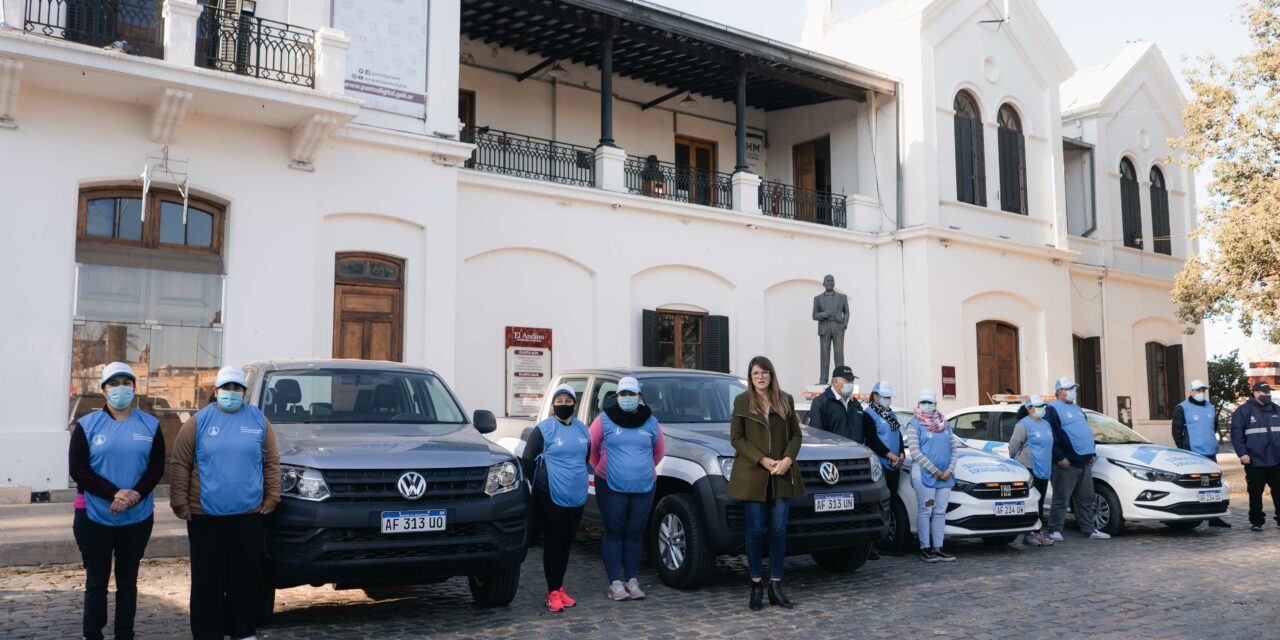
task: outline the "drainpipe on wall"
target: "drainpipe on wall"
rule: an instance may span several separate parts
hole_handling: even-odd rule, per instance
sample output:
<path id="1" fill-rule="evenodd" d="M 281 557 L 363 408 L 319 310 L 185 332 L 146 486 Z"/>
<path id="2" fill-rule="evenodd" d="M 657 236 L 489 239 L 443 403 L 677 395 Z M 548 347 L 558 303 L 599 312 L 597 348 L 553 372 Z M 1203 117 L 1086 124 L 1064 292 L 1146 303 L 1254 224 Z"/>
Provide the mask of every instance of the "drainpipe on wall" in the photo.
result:
<path id="1" fill-rule="evenodd" d="M 1104 356 L 1101 363 L 1102 395 L 1101 409 L 1103 414 L 1109 415 L 1108 406 L 1110 396 L 1109 379 L 1107 360 L 1111 352 L 1109 346 L 1108 337 L 1106 282 L 1109 272 L 1109 267 L 1103 267 L 1104 271 L 1100 279 L 1101 318 L 1102 322 L 1101 335 L 1102 349 Z"/>
<path id="2" fill-rule="evenodd" d="M 896 200 L 895 205 L 896 231 L 903 229 L 905 217 L 904 189 L 904 166 L 905 166 L 902 129 L 904 125 L 902 82 L 895 82 L 895 145 L 897 154 L 896 169 Z M 905 285 L 905 249 L 904 242 L 898 239 L 900 278 L 899 286 L 900 294 L 900 351 L 902 384 L 908 384 L 907 358 L 906 354 L 907 346 L 906 336 L 907 328 Z"/>

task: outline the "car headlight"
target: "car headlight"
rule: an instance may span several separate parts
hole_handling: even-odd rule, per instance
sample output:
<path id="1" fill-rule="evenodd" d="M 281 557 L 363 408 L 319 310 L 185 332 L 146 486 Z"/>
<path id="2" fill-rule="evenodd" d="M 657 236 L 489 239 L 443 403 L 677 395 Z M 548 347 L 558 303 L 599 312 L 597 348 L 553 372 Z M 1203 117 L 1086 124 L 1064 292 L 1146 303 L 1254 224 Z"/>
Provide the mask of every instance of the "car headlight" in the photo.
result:
<path id="1" fill-rule="evenodd" d="M 726 481 L 730 479 L 735 457 L 719 457 L 718 460 L 719 469 Z"/>
<path id="2" fill-rule="evenodd" d="M 957 479 L 954 484 L 953 491 L 964 493 L 969 492 L 974 486 L 974 482 L 962 481 Z"/>
<path id="3" fill-rule="evenodd" d="M 1134 477 L 1140 480 L 1155 482 L 1158 481 L 1173 482 L 1177 480 L 1178 474 L 1128 462 L 1121 461 L 1107 457 L 1108 462 L 1121 468 L 1128 472 Z"/>
<path id="4" fill-rule="evenodd" d="M 323 501 L 332 495 L 321 471 L 305 467 L 281 464 L 281 495 L 312 501 Z"/>
<path id="5" fill-rule="evenodd" d="M 489 470 L 484 492 L 491 497 L 512 491 L 519 487 L 520 477 L 519 467 L 515 463 L 508 461 L 492 465 Z"/>
<path id="6" fill-rule="evenodd" d="M 874 457 L 870 459 L 871 465 L 870 475 L 873 482 L 878 481 L 883 475 L 883 468 L 878 457 Z"/>

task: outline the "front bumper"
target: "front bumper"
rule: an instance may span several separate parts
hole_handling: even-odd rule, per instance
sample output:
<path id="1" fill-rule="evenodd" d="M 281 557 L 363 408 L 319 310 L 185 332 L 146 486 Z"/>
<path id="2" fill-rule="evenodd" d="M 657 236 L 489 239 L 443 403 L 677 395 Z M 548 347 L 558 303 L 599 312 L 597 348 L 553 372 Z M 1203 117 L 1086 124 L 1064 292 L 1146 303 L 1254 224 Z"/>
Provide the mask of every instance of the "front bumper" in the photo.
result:
<path id="1" fill-rule="evenodd" d="M 267 521 L 267 555 L 272 580 L 279 589 L 304 584 L 335 583 L 346 586 L 367 586 L 430 583 L 456 576 L 481 574 L 521 565 L 526 555 L 528 498 L 526 492 L 518 490 L 497 496 L 433 503 L 427 499 L 416 502 L 310 502 L 286 497 Z M 426 510 L 435 508 L 447 509 L 447 529 L 439 532 L 380 534 L 381 511 Z"/>
<path id="2" fill-rule="evenodd" d="M 952 491 L 949 501 L 945 532 L 946 537 L 974 537 L 1018 534 L 1038 530 L 1041 525 L 1037 510 L 1039 493 L 1032 489 L 1027 496 L 1018 498 L 985 499 L 975 497 L 966 493 Z M 1023 502 L 1025 512 L 1021 515 L 996 515 L 996 506 L 997 502 Z M 909 510 L 915 505 L 906 505 Z"/>
<path id="3" fill-rule="evenodd" d="M 1168 521 L 1201 519 L 1225 516 L 1229 510 L 1230 486 L 1225 481 L 1218 487 L 1183 487 L 1171 482 L 1148 482 L 1135 480 L 1133 483 L 1125 482 L 1119 487 L 1113 487 L 1124 508 L 1123 517 L 1129 521 Z M 1219 502 L 1200 502 L 1200 491 L 1209 491 L 1220 492 L 1223 500 Z M 1157 500 L 1137 500 L 1143 491 L 1156 491 L 1169 494 Z"/>

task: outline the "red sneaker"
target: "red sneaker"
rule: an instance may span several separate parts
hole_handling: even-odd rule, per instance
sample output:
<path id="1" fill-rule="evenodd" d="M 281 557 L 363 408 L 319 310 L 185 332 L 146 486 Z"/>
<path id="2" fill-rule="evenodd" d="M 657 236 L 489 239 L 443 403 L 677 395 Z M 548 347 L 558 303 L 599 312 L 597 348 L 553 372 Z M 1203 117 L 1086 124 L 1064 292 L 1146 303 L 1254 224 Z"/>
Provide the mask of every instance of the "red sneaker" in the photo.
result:
<path id="1" fill-rule="evenodd" d="M 552 591 L 547 593 L 546 604 L 549 611 L 554 612 L 563 612 L 565 607 L 564 603 L 562 601 L 560 591 Z"/>
<path id="2" fill-rule="evenodd" d="M 576 601 L 569 596 L 565 591 L 563 587 L 558 590 L 562 604 L 566 607 L 573 607 L 576 605 Z"/>

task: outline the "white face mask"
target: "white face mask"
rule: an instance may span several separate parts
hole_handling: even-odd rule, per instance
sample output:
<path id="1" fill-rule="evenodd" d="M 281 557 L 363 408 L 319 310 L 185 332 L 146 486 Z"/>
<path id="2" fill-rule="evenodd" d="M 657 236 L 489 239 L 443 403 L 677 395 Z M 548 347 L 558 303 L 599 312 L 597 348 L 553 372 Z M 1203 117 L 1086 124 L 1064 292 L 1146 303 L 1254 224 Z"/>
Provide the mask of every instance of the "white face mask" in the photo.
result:
<path id="1" fill-rule="evenodd" d="M 1033 412 L 1035 417 L 1039 418 L 1043 418 L 1045 416 L 1046 410 L 1044 407 L 1033 407 Z"/>
<path id="2" fill-rule="evenodd" d="M 1193 398 L 1195 401 L 1203 403 L 1206 399 L 1206 393 L 1198 393 L 1193 395 Z"/>
<path id="3" fill-rule="evenodd" d="M 891 405 L 892 397 L 882 397 L 878 403 L 881 407 L 888 409 Z"/>
<path id="4" fill-rule="evenodd" d="M 840 392 L 842 397 L 846 398 L 850 397 L 853 392 L 854 385 L 850 383 L 842 385 Z"/>
<path id="5" fill-rule="evenodd" d="M 920 403 L 919 407 L 923 413 L 930 414 L 934 412 L 936 405 L 932 403 Z"/>

